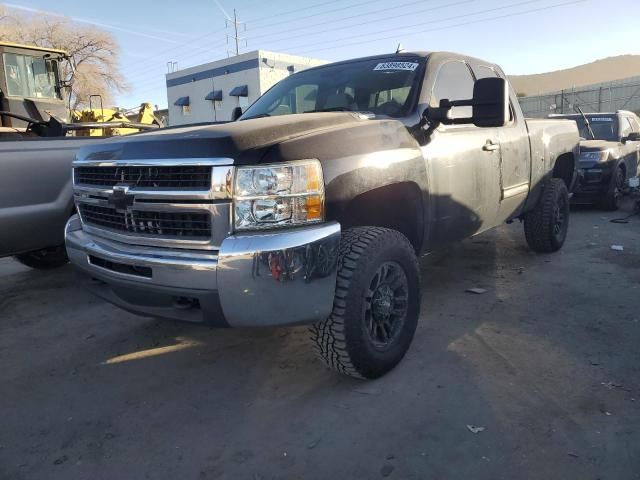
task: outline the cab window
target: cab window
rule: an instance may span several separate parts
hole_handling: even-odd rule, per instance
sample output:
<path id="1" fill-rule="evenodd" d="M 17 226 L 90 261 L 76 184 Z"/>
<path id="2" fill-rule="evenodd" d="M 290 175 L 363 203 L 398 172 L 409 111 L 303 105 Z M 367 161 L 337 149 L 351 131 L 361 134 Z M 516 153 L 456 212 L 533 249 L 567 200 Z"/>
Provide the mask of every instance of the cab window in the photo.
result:
<path id="1" fill-rule="evenodd" d="M 628 119 L 631 125 L 631 131 L 635 133 L 639 133 L 640 131 L 640 125 L 635 117 L 628 117 Z"/>
<path id="2" fill-rule="evenodd" d="M 429 103 L 434 107 L 438 107 L 442 99 L 455 100 L 467 100 L 472 98 L 474 81 L 468 67 L 465 63 L 458 61 L 452 61 L 443 64 L 438 73 L 434 86 L 431 99 Z M 453 107 L 450 112 L 450 118 L 464 118 L 471 117 L 472 113 L 472 107 Z"/>
<path id="3" fill-rule="evenodd" d="M 492 68 L 485 66 L 479 66 L 474 68 L 474 71 L 476 79 L 491 78 L 498 78 L 499 76 Z"/>
<path id="4" fill-rule="evenodd" d="M 3 57 L 8 96 L 13 96 L 31 98 L 59 98 L 57 87 L 58 80 L 57 75 L 57 61 L 39 57 L 9 53 L 4 53 Z"/>
<path id="5" fill-rule="evenodd" d="M 628 117 L 623 117 L 620 127 L 620 137 L 623 138 L 627 137 L 631 132 L 632 131 L 632 127 Z"/>
<path id="6" fill-rule="evenodd" d="M 474 72 L 476 79 L 491 78 L 500 78 L 497 72 L 492 68 L 487 66 L 482 65 L 480 66 L 474 67 Z M 514 118 L 514 110 L 513 105 L 510 98 L 509 103 L 509 122 L 513 122 Z"/>

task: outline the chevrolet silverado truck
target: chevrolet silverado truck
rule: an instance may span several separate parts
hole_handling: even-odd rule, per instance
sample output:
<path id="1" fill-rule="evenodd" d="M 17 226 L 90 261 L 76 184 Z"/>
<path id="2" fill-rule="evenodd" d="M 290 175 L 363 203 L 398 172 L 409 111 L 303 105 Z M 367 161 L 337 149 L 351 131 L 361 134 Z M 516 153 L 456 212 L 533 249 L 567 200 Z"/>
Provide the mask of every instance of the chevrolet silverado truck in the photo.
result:
<path id="1" fill-rule="evenodd" d="M 582 204 L 595 204 L 606 210 L 617 211 L 622 194 L 628 189 L 629 180 L 640 175 L 640 120 L 634 112 L 620 110 L 614 113 L 595 113 L 560 115 L 553 115 L 552 118 L 564 118 L 576 121 L 581 137 L 578 165 L 578 180 L 571 203 Z"/>
<path id="2" fill-rule="evenodd" d="M 311 340 L 320 358 L 336 371 L 362 378 L 380 377 L 399 363 L 412 342 L 419 315 L 421 290 L 418 257 L 515 219 L 522 219 L 528 244 L 535 252 L 553 252 L 563 247 L 569 222 L 569 191 L 574 181 L 579 139 L 576 123 L 564 120 L 524 120 L 517 98 L 498 65 L 453 53 L 396 53 L 334 63 L 295 73 L 274 86 L 245 111 L 238 121 L 222 125 L 185 127 L 112 140 L 82 148 L 73 166 L 74 191 L 78 214 L 66 224 L 66 251 L 80 278 L 91 291 L 128 311 L 147 316 L 202 322 L 214 326 L 276 326 L 309 324 Z"/>

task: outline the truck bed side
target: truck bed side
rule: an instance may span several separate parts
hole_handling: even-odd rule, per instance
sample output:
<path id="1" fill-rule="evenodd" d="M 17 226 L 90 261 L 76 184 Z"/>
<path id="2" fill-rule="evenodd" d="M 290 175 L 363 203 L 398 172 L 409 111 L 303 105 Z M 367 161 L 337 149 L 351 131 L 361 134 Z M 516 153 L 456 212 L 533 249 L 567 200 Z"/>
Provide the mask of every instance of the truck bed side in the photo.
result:
<path id="1" fill-rule="evenodd" d="M 525 205 L 525 211 L 529 210 L 535 206 L 540 196 L 545 179 L 552 175 L 564 179 L 570 191 L 574 180 L 575 164 L 578 157 L 578 144 L 579 136 L 576 124 L 572 121 L 549 119 L 525 119 L 528 130 L 532 161 L 531 166 L 530 192 Z M 569 157 L 572 161 L 569 167 Z M 564 159 L 558 163 L 560 158 Z"/>
<path id="2" fill-rule="evenodd" d="M 71 164 L 78 149 L 82 146 L 94 140 L 90 138 L 63 137 L 58 138 L 8 139 L 0 140 L 0 257 L 62 244 L 64 240 L 64 224 L 73 211 L 73 195 L 71 173 Z"/>

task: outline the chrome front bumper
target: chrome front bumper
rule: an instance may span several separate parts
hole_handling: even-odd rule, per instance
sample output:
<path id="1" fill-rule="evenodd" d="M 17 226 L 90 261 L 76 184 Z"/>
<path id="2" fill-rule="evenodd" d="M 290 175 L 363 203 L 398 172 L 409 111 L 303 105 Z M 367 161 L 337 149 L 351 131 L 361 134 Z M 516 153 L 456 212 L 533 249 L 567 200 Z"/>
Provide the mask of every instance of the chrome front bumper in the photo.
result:
<path id="1" fill-rule="evenodd" d="M 83 282 L 92 292 L 126 310 L 142 315 L 207 323 L 216 326 L 266 326 L 310 323 L 328 317 L 332 308 L 335 289 L 340 227 L 336 222 L 286 231 L 246 233 L 229 236 L 222 243 L 218 252 L 211 252 L 136 246 L 108 240 L 84 232 L 79 218 L 74 215 L 66 225 L 65 236 L 68 255 Z"/>

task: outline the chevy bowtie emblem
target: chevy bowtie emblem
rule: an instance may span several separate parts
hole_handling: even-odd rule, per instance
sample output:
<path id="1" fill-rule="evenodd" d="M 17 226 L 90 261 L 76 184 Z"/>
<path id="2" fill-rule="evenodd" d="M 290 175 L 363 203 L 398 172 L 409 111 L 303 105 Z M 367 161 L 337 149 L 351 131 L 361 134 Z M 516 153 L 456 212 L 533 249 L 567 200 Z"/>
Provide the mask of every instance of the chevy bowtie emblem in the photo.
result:
<path id="1" fill-rule="evenodd" d="M 108 203 L 112 206 L 118 211 L 126 211 L 128 207 L 132 206 L 134 199 L 134 195 L 129 193 L 130 185 L 115 185 L 113 188 L 113 192 L 108 199 Z"/>

